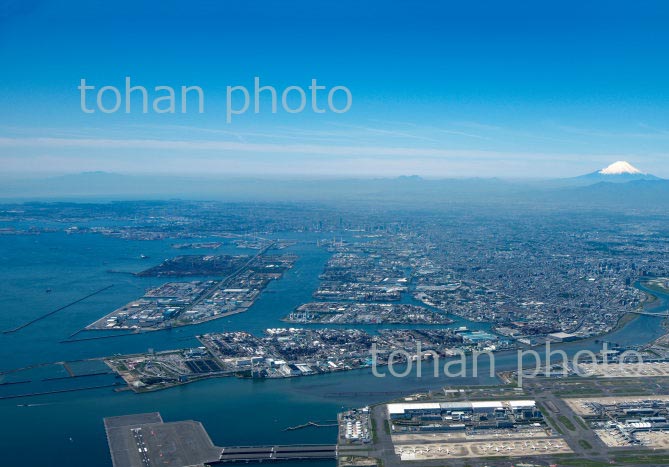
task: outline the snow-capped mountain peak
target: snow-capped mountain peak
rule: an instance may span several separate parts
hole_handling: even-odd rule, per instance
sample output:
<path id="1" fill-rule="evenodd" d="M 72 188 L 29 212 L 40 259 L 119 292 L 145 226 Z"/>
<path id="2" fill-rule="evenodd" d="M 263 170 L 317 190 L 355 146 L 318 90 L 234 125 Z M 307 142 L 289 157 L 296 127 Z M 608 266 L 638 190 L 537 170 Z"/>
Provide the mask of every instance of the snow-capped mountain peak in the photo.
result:
<path id="1" fill-rule="evenodd" d="M 645 175 L 645 173 L 636 168 L 626 161 L 618 161 L 611 164 L 607 167 L 599 171 L 598 173 L 604 175 L 620 175 L 624 174 L 637 175 Z"/>
<path id="2" fill-rule="evenodd" d="M 625 161 L 618 161 L 611 164 L 605 168 L 598 171 L 577 177 L 573 179 L 582 182 L 600 182 L 623 183 L 631 181 L 646 180 L 660 180 L 659 178 L 651 174 L 642 171 Z"/>

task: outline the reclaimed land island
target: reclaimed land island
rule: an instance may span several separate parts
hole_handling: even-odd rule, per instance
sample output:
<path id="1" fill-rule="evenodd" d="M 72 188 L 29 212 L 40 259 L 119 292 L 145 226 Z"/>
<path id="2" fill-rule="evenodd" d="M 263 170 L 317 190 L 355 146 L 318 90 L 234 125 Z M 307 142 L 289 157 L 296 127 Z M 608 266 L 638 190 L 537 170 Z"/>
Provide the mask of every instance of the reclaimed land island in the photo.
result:
<path id="1" fill-rule="evenodd" d="M 154 391 L 208 378 L 232 376 L 244 378 L 290 378 L 372 367 L 372 350 L 376 348 L 377 366 L 383 366 L 391 362 L 399 364 L 406 362 L 407 355 L 417 358 L 452 357 L 462 352 L 466 354 L 478 350 L 508 350 L 511 345 L 492 336 L 492 340 L 482 341 L 461 329 L 429 329 L 411 330 L 389 329 L 381 330 L 375 335 L 356 329 L 297 329 L 276 328 L 267 330 L 261 338 L 245 332 L 212 333 L 197 337 L 202 346 L 194 348 L 109 357 L 103 360 L 109 367 L 126 381 L 129 387 L 136 392 Z M 422 355 L 415 355 L 419 347 Z"/>
<path id="2" fill-rule="evenodd" d="M 143 272 L 138 275 L 165 276 L 182 275 L 203 275 L 222 270 L 230 271 L 228 276 L 220 280 L 169 282 L 148 291 L 144 296 L 117 309 L 86 327 L 85 330 L 120 330 L 141 332 L 158 330 L 201 323 L 246 311 L 255 301 L 271 280 L 279 280 L 285 271 L 292 267 L 296 259 L 295 255 L 266 255 L 265 253 L 273 244 L 269 244 L 253 257 L 193 256 L 182 256 L 164 262 L 160 265 Z"/>

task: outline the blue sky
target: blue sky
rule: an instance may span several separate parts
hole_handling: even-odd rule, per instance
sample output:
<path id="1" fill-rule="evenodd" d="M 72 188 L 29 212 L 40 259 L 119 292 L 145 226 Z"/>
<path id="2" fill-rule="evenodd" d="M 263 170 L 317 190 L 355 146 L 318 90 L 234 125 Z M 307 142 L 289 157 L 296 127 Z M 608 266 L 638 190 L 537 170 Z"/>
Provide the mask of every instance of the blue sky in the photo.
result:
<path id="1" fill-rule="evenodd" d="M 240 0 L 128 2 L 0 0 L 0 167 L 5 174 L 51 174 L 97 170 L 130 173 L 175 173 L 339 176 L 382 175 L 545 177 L 578 175 L 623 159 L 657 175 L 669 177 L 669 61 L 669 7 L 664 1 L 565 1 L 561 2 L 511 1 L 330 1 Z M 255 75 L 280 91 L 291 84 L 307 88 L 313 77 L 328 87 L 343 85 L 351 90 L 354 104 L 346 114 L 248 112 L 226 124 L 226 85 L 252 87 Z M 112 85 L 122 89 L 126 75 L 144 87 L 199 85 L 205 92 L 204 114 L 82 113 L 78 88 L 81 77 L 96 86 Z"/>

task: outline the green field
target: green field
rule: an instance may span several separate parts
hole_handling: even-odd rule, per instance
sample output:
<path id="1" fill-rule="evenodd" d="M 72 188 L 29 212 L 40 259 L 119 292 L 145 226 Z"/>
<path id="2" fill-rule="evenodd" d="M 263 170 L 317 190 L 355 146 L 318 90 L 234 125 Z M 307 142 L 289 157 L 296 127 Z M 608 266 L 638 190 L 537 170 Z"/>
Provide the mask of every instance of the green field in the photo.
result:
<path id="1" fill-rule="evenodd" d="M 558 420 L 568 429 L 571 431 L 576 431 L 576 427 L 575 426 L 566 416 L 562 415 L 560 415 L 559 417 L 558 415 Z"/>
<path id="2" fill-rule="evenodd" d="M 579 440 L 579 444 L 582 448 L 587 449 L 592 449 L 592 446 L 588 441 L 584 440 Z"/>

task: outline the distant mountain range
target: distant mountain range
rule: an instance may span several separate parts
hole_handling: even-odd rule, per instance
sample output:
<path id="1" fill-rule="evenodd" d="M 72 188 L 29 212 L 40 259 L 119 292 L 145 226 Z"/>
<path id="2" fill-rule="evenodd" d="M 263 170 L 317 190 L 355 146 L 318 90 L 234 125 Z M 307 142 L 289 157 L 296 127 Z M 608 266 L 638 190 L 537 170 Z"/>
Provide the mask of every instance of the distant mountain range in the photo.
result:
<path id="1" fill-rule="evenodd" d="M 406 176 L 395 178 L 357 179 L 350 178 L 326 179 L 250 177 L 126 175 L 102 172 L 89 172 L 42 179 L 0 180 L 0 201 L 46 200 L 81 201 L 142 200 L 179 198 L 184 199 L 208 199 L 240 202 L 251 201 L 310 201 L 353 204 L 362 203 L 418 208 L 473 203 L 495 206 L 536 205 L 589 208 L 634 209 L 665 209 L 669 201 L 669 181 L 644 172 L 624 161 L 618 161 L 601 170 L 581 176 L 565 179 L 527 180 L 509 180 L 494 178 L 426 179 L 416 176 Z"/>

